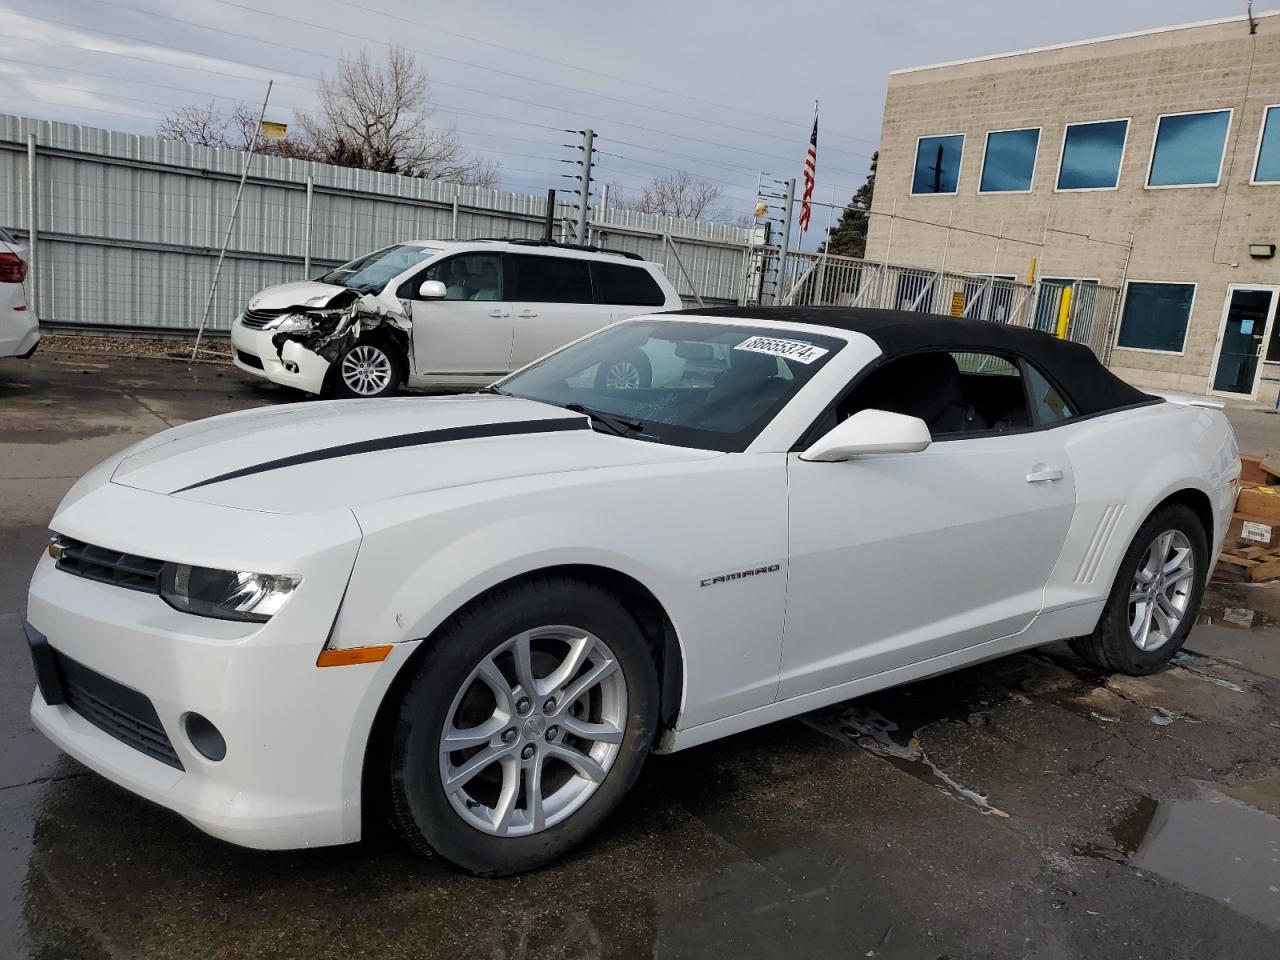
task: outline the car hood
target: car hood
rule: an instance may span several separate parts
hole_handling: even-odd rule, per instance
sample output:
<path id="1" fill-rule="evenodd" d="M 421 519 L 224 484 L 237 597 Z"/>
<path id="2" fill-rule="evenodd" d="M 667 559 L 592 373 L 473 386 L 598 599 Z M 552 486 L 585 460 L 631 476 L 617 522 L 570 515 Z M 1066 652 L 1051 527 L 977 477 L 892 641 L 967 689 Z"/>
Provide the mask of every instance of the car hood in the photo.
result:
<path id="1" fill-rule="evenodd" d="M 275 513 L 293 513 L 330 509 L 443 488 L 552 473 L 714 457 L 720 454 L 623 438 L 592 430 L 587 418 L 547 404 L 494 394 L 439 398 L 402 398 L 322 402 L 262 409 L 203 420 L 159 434 L 123 453 L 110 476 L 112 483 L 200 502 Z"/>
<path id="2" fill-rule="evenodd" d="M 249 301 L 248 308 L 252 310 L 280 310 L 292 307 L 309 306 L 313 308 L 327 306 L 332 298 L 347 292 L 347 288 L 340 285 L 308 280 L 292 282 L 268 287 L 255 294 Z M 325 297 L 324 301 L 308 304 L 309 300 Z"/>

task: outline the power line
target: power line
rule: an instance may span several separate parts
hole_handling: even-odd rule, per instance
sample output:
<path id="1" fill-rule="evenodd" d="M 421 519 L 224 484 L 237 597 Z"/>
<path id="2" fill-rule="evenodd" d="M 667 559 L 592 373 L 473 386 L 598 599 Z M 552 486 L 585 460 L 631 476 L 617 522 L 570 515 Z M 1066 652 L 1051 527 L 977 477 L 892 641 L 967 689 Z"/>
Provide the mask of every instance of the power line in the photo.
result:
<path id="1" fill-rule="evenodd" d="M 791 139 L 725 123 L 642 104 L 624 99 L 580 90 L 573 87 L 474 63 L 442 54 L 434 54 L 418 49 L 413 51 L 423 55 L 523 81 L 545 85 L 705 124 L 713 124 L 753 135 L 790 143 Z M 126 5 L 110 0 L 90 0 L 95 3 L 229 36 L 328 60 L 334 59 L 331 55 L 314 50 L 243 34 L 169 15 Z M 229 0 L 215 0 L 220 3 L 277 19 L 381 45 L 385 40 L 320 25 L 313 22 L 265 11 Z M 439 86 L 451 87 L 484 96 L 496 97 L 527 105 L 562 111 L 562 107 L 510 97 L 495 91 L 489 91 L 433 78 L 432 83 Z M 593 119 L 672 136 L 679 135 L 592 114 Z M 829 148 L 869 159 L 869 155 Z M 729 145 L 706 140 L 701 141 L 720 146 Z M 761 152 L 750 151 L 762 156 L 772 156 Z M 788 159 L 773 155 L 774 159 Z M 681 137 L 694 140 L 699 138 Z"/>
<path id="2" fill-rule="evenodd" d="M 558 59 L 524 51 L 481 38 L 444 29 L 435 23 L 424 22 L 346 0 L 333 0 L 338 3 L 360 10 L 427 29 L 434 33 L 465 40 L 557 66 L 608 79 L 636 87 L 708 105 L 722 110 L 726 109 L 746 115 L 807 130 L 809 126 L 806 122 L 788 120 L 748 110 L 725 103 L 704 98 L 685 92 L 677 91 L 566 62 Z M 878 141 L 833 131 L 824 131 L 824 136 L 833 136 L 878 145 Z"/>

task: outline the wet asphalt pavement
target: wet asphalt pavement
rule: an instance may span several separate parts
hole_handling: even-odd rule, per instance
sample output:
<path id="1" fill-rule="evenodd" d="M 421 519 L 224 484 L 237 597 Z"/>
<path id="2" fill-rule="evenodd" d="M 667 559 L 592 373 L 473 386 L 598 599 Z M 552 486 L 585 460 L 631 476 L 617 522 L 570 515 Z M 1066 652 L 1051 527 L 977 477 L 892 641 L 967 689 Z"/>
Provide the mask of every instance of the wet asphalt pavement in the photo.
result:
<path id="1" fill-rule="evenodd" d="M 170 424 L 252 405 L 295 401 L 297 395 L 247 381 L 228 367 L 37 354 L 32 361 L 0 365 L 0 958 L 643 957 L 1195 957 L 1280 957 L 1280 586 L 1213 585 L 1187 652 L 1168 671 L 1142 679 L 1091 674 L 1060 647 L 1015 656 L 855 701 L 650 762 L 632 796 L 593 841 L 562 863 L 521 878 L 481 882 L 411 857 L 381 837 L 348 847 L 292 853 L 248 852 L 206 837 L 175 815 L 136 798 L 65 758 L 32 729 L 26 714 L 34 679 L 20 627 L 27 583 L 55 504 L 77 476 L 104 456 Z M 1280 419 L 1247 411 L 1241 433 L 1246 450 L 1280 438 Z"/>

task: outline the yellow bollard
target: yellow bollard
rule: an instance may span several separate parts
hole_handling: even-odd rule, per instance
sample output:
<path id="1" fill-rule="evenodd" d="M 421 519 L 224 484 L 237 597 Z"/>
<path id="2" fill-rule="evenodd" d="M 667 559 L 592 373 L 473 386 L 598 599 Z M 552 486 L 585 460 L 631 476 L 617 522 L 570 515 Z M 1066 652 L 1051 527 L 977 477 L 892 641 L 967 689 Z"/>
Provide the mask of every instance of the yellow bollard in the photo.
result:
<path id="1" fill-rule="evenodd" d="M 1057 320 L 1056 335 L 1057 339 L 1066 339 L 1072 296 L 1072 287 L 1067 286 L 1062 288 Z"/>

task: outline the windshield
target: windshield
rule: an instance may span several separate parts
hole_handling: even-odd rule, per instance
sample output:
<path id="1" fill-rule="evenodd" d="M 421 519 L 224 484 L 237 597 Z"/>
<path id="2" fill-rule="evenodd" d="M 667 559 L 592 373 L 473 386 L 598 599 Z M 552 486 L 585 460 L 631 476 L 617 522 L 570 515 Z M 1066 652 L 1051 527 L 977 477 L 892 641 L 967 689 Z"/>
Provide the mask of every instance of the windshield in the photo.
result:
<path id="1" fill-rule="evenodd" d="M 562 406 L 573 404 L 631 422 L 617 431 L 635 439 L 740 453 L 830 358 L 844 346 L 840 338 L 744 325 L 701 323 L 694 320 L 640 320 L 617 324 L 560 351 L 498 383 L 495 391 Z"/>
<path id="2" fill-rule="evenodd" d="M 365 293 L 378 292 L 394 277 L 436 255 L 440 252 L 440 248 L 406 244 L 400 244 L 384 248 L 347 263 L 317 278 L 319 282 L 341 285 Z"/>

